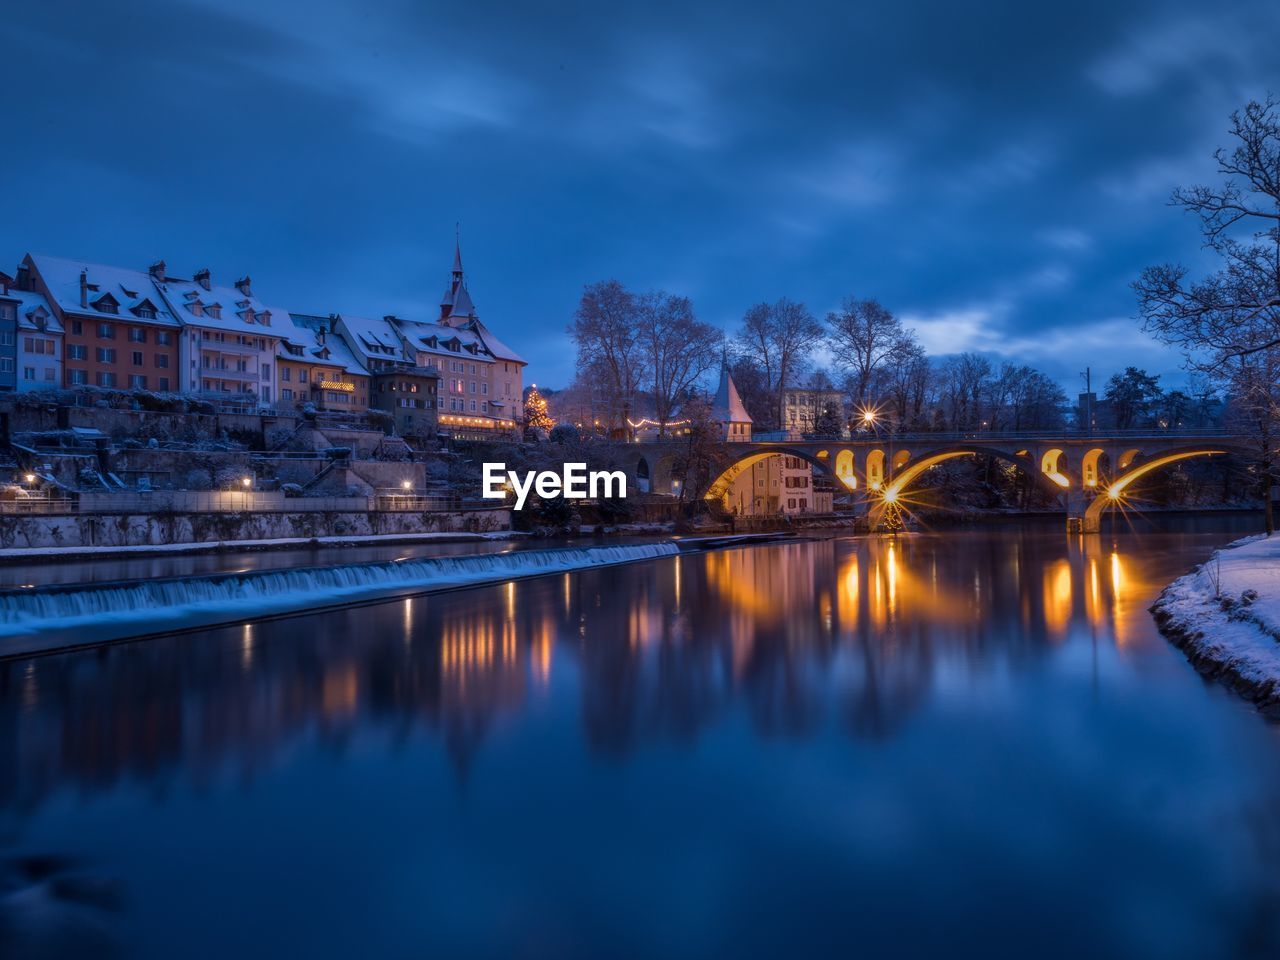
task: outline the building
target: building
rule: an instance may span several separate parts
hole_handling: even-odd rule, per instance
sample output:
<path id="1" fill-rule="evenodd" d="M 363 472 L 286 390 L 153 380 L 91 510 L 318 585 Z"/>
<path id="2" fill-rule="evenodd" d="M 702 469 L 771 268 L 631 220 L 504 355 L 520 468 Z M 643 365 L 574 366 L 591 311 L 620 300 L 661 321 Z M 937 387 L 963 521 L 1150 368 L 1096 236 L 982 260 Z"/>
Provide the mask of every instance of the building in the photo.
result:
<path id="1" fill-rule="evenodd" d="M 17 391 L 29 391 L 59 388 L 63 381 L 63 366 L 62 359 L 64 347 L 63 329 L 43 296 L 33 291 L 17 291 L 11 289 L 5 299 L 12 298 L 17 300 Z M 0 313 L 4 301 L 0 298 Z"/>
<path id="2" fill-rule="evenodd" d="M 753 422 L 741 400 L 729 370 L 727 362 L 722 362 L 719 384 L 712 403 L 711 418 L 720 425 L 722 438 L 730 442 L 745 442 L 751 439 Z"/>
<path id="3" fill-rule="evenodd" d="M 782 395 L 783 429 L 790 433 L 809 435 L 818 433 L 818 422 L 829 405 L 835 410 L 841 435 L 848 436 L 846 404 L 843 391 L 831 389 L 814 389 L 786 388 Z"/>
<path id="4" fill-rule="evenodd" d="M 70 387 L 87 385 L 108 388 L 168 391 L 179 390 L 178 341 L 181 327 L 149 273 L 60 258 L 28 254 L 19 269 L 17 287 L 42 294 L 63 332 L 63 385 Z"/>
<path id="5" fill-rule="evenodd" d="M 815 490 L 812 466 L 802 458 L 784 455 L 765 456 L 751 464 L 735 478 L 725 497 L 724 504 L 727 509 L 740 516 L 790 515 L 831 511 L 831 493 L 820 494 Z"/>
<path id="6" fill-rule="evenodd" d="M 14 279 L 0 272 L 0 392 L 11 391 L 17 389 L 17 354 L 18 350 L 17 331 L 18 325 L 17 318 L 20 304 L 16 296 L 10 294 Z"/>
<path id="7" fill-rule="evenodd" d="M 191 280 L 167 275 L 165 261 L 157 261 L 150 269 L 150 275 L 181 327 L 179 391 L 218 403 L 223 408 L 253 410 L 273 404 L 276 398 L 276 356 L 282 336 L 281 326 L 292 325 L 286 312 L 277 317 L 253 293 L 248 275 L 238 280 L 231 287 L 215 284 L 208 269 L 197 272 Z"/>
<path id="8" fill-rule="evenodd" d="M 441 380 L 439 369 L 432 364 L 420 365 L 416 352 L 407 352 L 401 337 L 393 325 L 394 318 L 373 319 L 347 315 L 334 315 L 332 328 L 341 338 L 359 363 L 369 373 L 368 407 L 385 411 L 392 417 L 395 430 L 405 437 L 426 438 L 434 436 L 437 430 L 437 410 L 440 396 Z"/>
<path id="9" fill-rule="evenodd" d="M 499 339 L 480 320 L 466 283 L 459 246 L 455 243 L 455 255 L 448 285 L 440 303 L 438 323 L 431 325 L 453 330 L 452 336 L 419 330 L 409 332 L 415 351 L 423 345 L 423 336 L 445 346 L 447 353 L 441 354 L 437 348 L 431 348 L 441 363 L 440 369 L 445 381 L 440 407 L 440 428 L 452 433 L 506 433 L 514 430 L 520 417 L 523 392 L 523 370 L 527 362 Z"/>
<path id="10" fill-rule="evenodd" d="M 323 411 L 362 413 L 368 410 L 371 379 L 367 370 L 340 335 L 333 331 L 336 318 L 290 314 L 291 325 L 282 335 L 277 354 L 278 392 L 280 407 L 289 409 L 308 402 Z"/>

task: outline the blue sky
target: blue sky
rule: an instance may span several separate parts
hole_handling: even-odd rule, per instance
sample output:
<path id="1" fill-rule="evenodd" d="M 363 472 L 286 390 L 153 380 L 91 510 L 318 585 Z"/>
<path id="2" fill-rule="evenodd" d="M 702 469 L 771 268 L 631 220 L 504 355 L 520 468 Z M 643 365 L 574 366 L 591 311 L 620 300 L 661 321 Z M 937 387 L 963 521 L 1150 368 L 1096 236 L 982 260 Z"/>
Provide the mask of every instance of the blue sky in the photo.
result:
<path id="1" fill-rule="evenodd" d="M 1174 185 L 1209 180 L 1230 110 L 1280 87 L 1280 5 L 1273 3 L 955 3 L 943 0 L 873 4 L 522 4 L 233 0 L 44 0 L 7 9 L 0 79 L 7 94 L 3 269 L 29 250 L 142 267 L 162 256 L 174 271 L 250 275 L 270 302 L 300 311 L 430 316 L 447 279 L 455 222 L 461 222 L 464 257 L 481 317 L 531 361 L 530 379 L 555 387 L 572 376 L 572 351 L 563 332 L 585 282 L 609 277 L 690 295 L 701 317 L 731 330 L 751 302 L 788 296 L 823 314 L 847 294 L 876 297 L 914 326 L 934 353 L 975 349 L 1041 366 L 1074 391 L 1086 363 L 1101 377 L 1132 363 L 1181 381 L 1178 357 L 1138 333 L 1129 284 L 1144 264 L 1163 260 L 1205 263 L 1192 222 L 1165 202 Z"/>

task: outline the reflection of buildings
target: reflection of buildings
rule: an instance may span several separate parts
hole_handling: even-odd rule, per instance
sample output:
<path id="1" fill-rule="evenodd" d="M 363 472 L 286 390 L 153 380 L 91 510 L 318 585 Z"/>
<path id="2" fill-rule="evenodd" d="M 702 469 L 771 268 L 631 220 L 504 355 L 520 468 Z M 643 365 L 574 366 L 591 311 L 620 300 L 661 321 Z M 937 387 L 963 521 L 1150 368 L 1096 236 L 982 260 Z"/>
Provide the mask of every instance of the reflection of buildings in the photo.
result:
<path id="1" fill-rule="evenodd" d="M 107 790 L 123 782 L 166 784 L 176 771 L 196 781 L 249 774 L 299 746 L 338 747 L 356 734 L 381 734 L 398 749 L 418 749 L 418 732 L 444 743 L 457 771 L 464 773 L 498 721 L 515 722 L 535 698 L 597 752 L 622 754 L 651 739 L 691 740 L 731 710 L 743 709 L 758 732 L 804 736 L 833 718 L 857 736 L 884 736 L 901 726 L 942 684 L 971 689 L 976 676 L 1000 674 L 1072 642 L 1126 645 L 1146 618 L 1139 600 L 1152 594 L 1138 555 L 1123 555 L 1095 536 L 1069 541 L 995 531 L 980 534 L 826 540 L 692 554 L 624 567 L 541 578 L 64 656 L 0 663 L 0 807 L 29 810 L 61 787 Z"/>

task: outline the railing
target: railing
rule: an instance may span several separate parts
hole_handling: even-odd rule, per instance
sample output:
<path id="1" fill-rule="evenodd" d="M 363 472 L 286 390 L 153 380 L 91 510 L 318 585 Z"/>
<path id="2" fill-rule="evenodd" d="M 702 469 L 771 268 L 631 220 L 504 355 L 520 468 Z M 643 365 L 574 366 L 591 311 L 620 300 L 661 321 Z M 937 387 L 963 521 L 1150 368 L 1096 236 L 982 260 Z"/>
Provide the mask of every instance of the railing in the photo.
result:
<path id="1" fill-rule="evenodd" d="M 31 498 L 0 501 L 0 515 L 33 515 L 70 514 L 78 512 L 77 501 L 70 499 L 50 499 Z"/>
<path id="2" fill-rule="evenodd" d="M 727 438 L 725 442 L 739 444 L 817 443 L 870 444 L 924 442 L 1024 441 L 1053 442 L 1107 441 L 1133 439 L 1151 439 L 1166 440 L 1232 439 L 1238 435 L 1222 429 L 1165 429 L 1149 428 L 1084 432 L 1061 430 L 984 430 L 978 431 L 892 432 L 885 430 L 856 432 L 849 436 L 781 431 L 758 432 L 747 438 Z M 685 442 L 680 438 L 643 437 L 629 442 L 641 444 L 662 443 L 667 444 Z"/>
<path id="3" fill-rule="evenodd" d="M 372 503 L 370 509 L 386 512 L 447 512 L 458 511 L 461 507 L 461 499 L 453 496 L 432 496 L 391 493 L 377 495 L 371 498 Z"/>

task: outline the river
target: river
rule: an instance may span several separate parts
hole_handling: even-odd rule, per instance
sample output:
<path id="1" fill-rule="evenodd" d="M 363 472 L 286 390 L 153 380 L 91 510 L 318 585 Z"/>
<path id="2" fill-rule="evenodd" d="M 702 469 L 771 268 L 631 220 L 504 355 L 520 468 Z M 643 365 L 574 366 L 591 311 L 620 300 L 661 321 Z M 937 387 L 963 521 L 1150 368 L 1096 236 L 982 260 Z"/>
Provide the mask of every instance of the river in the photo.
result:
<path id="1" fill-rule="evenodd" d="M 1280 732 L 1223 687 L 1203 681 L 1156 632 L 1146 608 L 1164 584 L 1256 522 L 1231 516 L 1144 522 L 1139 530 L 1068 538 L 1057 520 L 881 538 L 841 537 L 689 554 L 0 664 L 0 956 L 592 957 L 962 956 L 1059 957 L 1280 957 Z M 43 887 L 14 880 L 23 870 L 62 878 Z"/>

